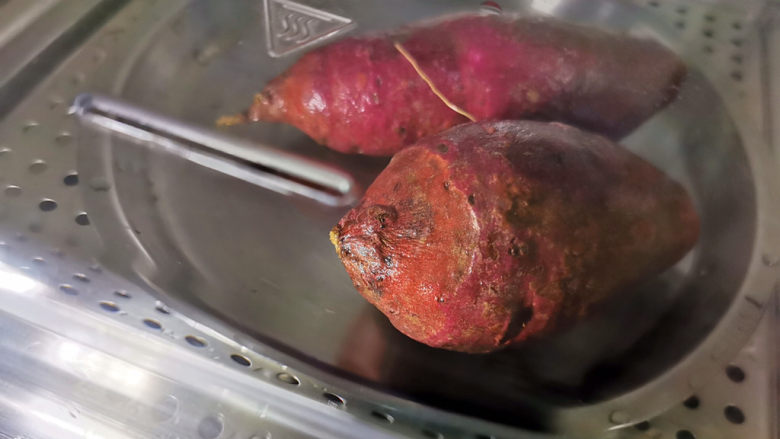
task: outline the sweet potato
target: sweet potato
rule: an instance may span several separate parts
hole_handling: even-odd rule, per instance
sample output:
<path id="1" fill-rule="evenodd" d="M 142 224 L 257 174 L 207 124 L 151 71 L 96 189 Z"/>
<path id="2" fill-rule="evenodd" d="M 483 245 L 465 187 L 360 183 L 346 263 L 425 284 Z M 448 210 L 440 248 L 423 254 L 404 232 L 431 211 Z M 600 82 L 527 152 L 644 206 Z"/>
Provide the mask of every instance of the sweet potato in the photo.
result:
<path id="1" fill-rule="evenodd" d="M 670 267 L 696 244 L 699 226 L 697 214 L 684 188 L 646 161 L 609 140 L 563 124 L 526 121 L 467 123 L 423 140 L 397 154 L 369 188 L 360 202 L 331 230 L 331 240 L 359 292 L 388 317 L 393 325 L 407 336 L 430 346 L 465 352 L 487 352 L 534 337 L 547 335 L 584 317 L 595 304 L 618 291 Z"/>
<path id="2" fill-rule="evenodd" d="M 400 43 L 444 97 L 479 120 L 526 119 L 561 121 L 615 138 L 627 134 L 675 97 L 686 70 L 679 58 L 658 43 L 548 19 L 468 15 L 402 31 L 390 35 L 343 39 L 307 53 L 282 75 L 274 79 L 256 97 L 246 116 L 251 121 L 279 121 L 294 125 L 322 144 L 343 152 L 373 155 L 391 155 L 425 136 L 438 133 L 468 119 L 446 106 L 393 44 Z"/>

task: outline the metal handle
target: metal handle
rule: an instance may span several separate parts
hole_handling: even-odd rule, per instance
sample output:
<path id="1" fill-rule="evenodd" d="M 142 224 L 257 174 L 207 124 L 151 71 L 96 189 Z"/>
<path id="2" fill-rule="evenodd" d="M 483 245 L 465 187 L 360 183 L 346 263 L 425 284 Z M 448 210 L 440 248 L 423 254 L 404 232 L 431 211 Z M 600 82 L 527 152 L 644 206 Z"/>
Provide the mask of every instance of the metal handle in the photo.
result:
<path id="1" fill-rule="evenodd" d="M 328 205 L 339 206 L 349 204 L 357 198 L 357 187 L 352 177 L 347 173 L 329 165 L 264 145 L 229 137 L 214 131 L 153 112 L 118 99 L 95 94 L 80 94 L 74 101 L 70 112 L 79 116 L 81 120 L 114 132 L 121 133 L 163 148 L 167 151 L 187 160 L 279 193 L 300 195 Z"/>

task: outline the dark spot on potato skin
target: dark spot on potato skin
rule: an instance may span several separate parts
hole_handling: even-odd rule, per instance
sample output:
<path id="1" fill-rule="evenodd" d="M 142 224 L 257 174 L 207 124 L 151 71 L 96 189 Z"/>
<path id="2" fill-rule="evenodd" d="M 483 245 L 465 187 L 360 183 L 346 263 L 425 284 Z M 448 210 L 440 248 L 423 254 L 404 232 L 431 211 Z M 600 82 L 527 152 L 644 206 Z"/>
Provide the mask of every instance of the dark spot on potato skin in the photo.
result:
<path id="1" fill-rule="evenodd" d="M 468 196 L 468 202 L 470 205 L 474 205 L 475 203 L 475 196 L 476 195 L 472 194 Z"/>
<path id="2" fill-rule="evenodd" d="M 442 143 L 437 145 L 437 150 L 442 153 L 444 153 L 448 152 L 448 147 L 447 145 Z"/>
<path id="3" fill-rule="evenodd" d="M 401 183 L 399 182 L 398 182 L 394 184 L 393 189 L 394 192 L 398 192 L 399 191 L 401 187 Z"/>
<path id="4" fill-rule="evenodd" d="M 377 220 L 379 221 L 380 225 L 380 229 L 384 229 L 386 226 L 387 217 L 387 213 L 382 213 L 377 216 Z"/>
<path id="5" fill-rule="evenodd" d="M 429 203 L 416 201 L 415 199 L 406 199 L 399 202 L 397 210 L 391 206 L 395 215 L 393 221 L 398 220 L 397 212 L 402 211 L 407 213 L 403 224 L 396 225 L 395 232 L 397 238 L 419 240 L 429 235 L 433 229 L 432 212 L 432 208 Z"/>
<path id="6" fill-rule="evenodd" d="M 450 185 L 449 181 L 445 181 L 443 184 L 443 187 L 445 191 L 449 191 Z"/>
<path id="7" fill-rule="evenodd" d="M 519 335 L 533 316 L 533 308 L 520 305 L 522 306 L 519 309 L 515 310 L 512 316 L 509 324 L 505 332 L 500 341 L 500 344 L 504 344 L 510 341 Z"/>
<path id="8" fill-rule="evenodd" d="M 511 225 L 518 229 L 522 229 L 539 223 L 538 212 L 533 207 L 538 204 L 538 200 L 526 201 L 517 196 L 510 196 L 511 200 L 511 205 L 504 215 L 506 221 Z"/>
<path id="9" fill-rule="evenodd" d="M 377 297 L 381 297 L 383 294 L 383 288 L 381 284 L 385 279 L 385 275 L 378 275 L 372 280 L 368 282 L 371 290 Z"/>
<path id="10" fill-rule="evenodd" d="M 376 222 L 374 226 L 378 223 L 380 229 L 384 229 L 388 224 L 396 221 L 398 217 L 398 212 L 393 206 L 383 205 L 373 205 L 366 210 L 370 215 Z"/>
<path id="11" fill-rule="evenodd" d="M 531 257 L 535 254 L 536 246 L 535 241 L 530 241 L 526 242 L 518 243 L 520 244 L 515 243 L 509 248 L 508 252 L 510 256 L 517 257 L 523 257 L 527 256 Z"/>
<path id="12" fill-rule="evenodd" d="M 397 130 L 398 135 L 400 136 L 404 136 L 406 133 L 406 128 L 403 126 L 399 126 Z"/>

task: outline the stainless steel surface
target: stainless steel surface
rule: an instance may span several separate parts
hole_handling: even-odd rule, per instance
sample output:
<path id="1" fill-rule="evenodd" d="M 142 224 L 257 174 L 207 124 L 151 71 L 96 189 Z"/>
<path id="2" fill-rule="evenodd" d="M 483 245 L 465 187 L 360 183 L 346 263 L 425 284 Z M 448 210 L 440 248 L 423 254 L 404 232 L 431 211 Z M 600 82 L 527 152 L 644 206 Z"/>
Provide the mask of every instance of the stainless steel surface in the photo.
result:
<path id="1" fill-rule="evenodd" d="M 19 270 L 0 263 L 0 295 L 4 309 L 0 313 L 0 423 L 0 437 L 33 439 L 52 438 L 196 438 L 200 439 L 233 438 L 328 438 L 363 437 L 390 438 L 399 436 L 374 429 L 342 410 L 334 409 L 322 395 L 327 389 L 307 380 L 291 385 L 278 378 L 293 373 L 277 364 L 255 361 L 249 373 L 242 373 L 245 368 L 229 358 L 238 352 L 224 346 L 207 333 L 191 329 L 179 333 L 174 316 L 156 310 L 153 303 L 143 302 L 144 292 L 131 288 L 121 297 L 110 292 L 124 282 L 102 271 L 88 270 L 91 288 L 78 284 L 78 294 L 65 301 L 50 292 L 51 287 L 30 277 L 35 269 Z M 37 268 L 55 264 L 58 269 L 78 269 L 68 256 L 47 256 L 44 262 L 35 262 Z M 162 327 L 158 330 L 146 323 L 152 319 Z M 286 390 L 292 386 L 296 387 L 296 393 Z M 229 363 L 217 364 L 224 357 Z M 75 306 L 81 300 L 84 307 Z"/>
<path id="2" fill-rule="evenodd" d="M 605 436 L 604 430 L 643 421 L 708 386 L 708 376 L 717 377 L 754 327 L 778 278 L 775 211 L 776 185 L 768 169 L 774 165 L 761 139 L 764 105 L 756 27 L 747 19 L 736 29 L 728 15 L 716 15 L 717 31 L 706 37 L 709 9 L 665 2 L 647 8 L 676 18 L 663 20 L 620 3 L 533 1 L 532 8 L 574 20 L 655 36 L 681 51 L 698 69 L 687 83 L 681 100 L 628 139 L 626 145 L 683 181 L 695 195 L 705 221 L 705 233 L 696 253 L 630 302 L 612 304 L 615 320 L 610 324 L 593 323 L 548 345 L 486 357 L 469 357 L 422 348 L 398 335 L 354 293 L 327 240 L 327 231 L 344 210 L 276 194 L 91 128 L 65 115 L 65 105 L 79 93 L 107 93 L 184 122 L 210 128 L 216 116 L 239 111 L 263 83 L 295 59 L 268 55 L 262 3 L 186 1 L 133 1 L 47 79 L 0 124 L 0 174 L 5 190 L 0 202 L 0 239 L 6 243 L 3 259 L 51 287 L 11 312 L 19 321 L 65 334 L 77 327 L 103 328 L 108 314 L 112 323 L 146 331 L 147 338 L 193 350 L 220 381 L 225 368 L 245 380 L 257 380 L 256 365 L 292 391 L 326 402 L 324 390 L 347 400 L 339 411 L 407 435 L 533 437 L 521 430 L 530 423 L 575 435 Z M 365 185 L 384 164 L 382 160 L 342 156 L 317 146 L 290 127 L 261 124 L 234 129 L 231 133 L 351 170 L 356 180 Z M 307 2 L 307 6 L 354 21 L 359 31 L 395 26 L 448 11 L 476 9 L 474 2 L 402 2 L 379 18 L 365 3 Z M 186 393 L 214 383 L 207 373 L 193 381 L 168 369 L 172 392 L 199 398 L 199 410 L 177 434 L 190 437 L 201 421 L 218 412 L 210 395 Z M 132 364 L 162 361 L 178 354 L 178 349 L 145 351 L 142 342 L 114 355 Z M 75 321 L 37 319 L 36 307 L 44 300 L 72 311 Z M 518 425 L 518 430 L 424 406 L 417 402 Z M 101 335 L 89 334 L 81 341 L 102 344 L 114 334 L 101 329 Z M 168 314 L 160 314 L 149 291 L 166 301 Z M 133 292 L 129 302 L 112 293 L 116 288 Z M 57 202 L 54 211 L 40 209 L 43 199 Z M 202 339 L 216 355 L 189 343 Z M 610 357 L 610 368 L 589 368 Z M 356 421 L 352 437 L 366 437 Z M 502 4 L 507 13 L 524 5 Z M 535 386 L 541 376 L 554 386 Z M 684 33 L 675 30 L 684 15 Z M 742 58 L 738 64 L 730 59 L 736 51 Z M 588 400 L 570 404 L 583 393 Z M 621 350 L 634 349 L 621 359 Z"/>
<path id="3" fill-rule="evenodd" d="M 117 0 L 112 6 L 109 2 L 97 0 L 73 0 L 64 2 L 52 0 L 10 0 L 0 4 L 0 72 L 0 99 L 5 107 L 11 104 L 12 98 L 23 95 L 32 81 L 39 80 L 43 72 L 57 55 L 72 49 L 71 43 L 76 43 L 80 34 L 84 33 L 90 26 L 94 27 L 95 11 L 121 5 Z M 0 118 L 5 112 L 6 108 L 0 107 Z M 63 43 L 57 47 L 52 46 L 58 42 Z M 52 49 L 50 54 L 46 54 L 47 49 Z"/>
<path id="4" fill-rule="evenodd" d="M 56 3 L 54 0 L 36 0 L 32 1 L 18 0 L 9 1 L 7 0 L 0 3 L 0 11 L 3 13 L 0 16 L 0 46 L 4 46 L 10 41 L 25 30 Z"/>
<path id="5" fill-rule="evenodd" d="M 777 438 L 776 426 L 778 410 L 776 394 L 778 364 L 777 360 L 780 324 L 778 319 L 780 302 L 777 297 L 749 342 L 735 358 L 703 387 L 692 392 L 690 397 L 684 402 L 680 402 L 658 417 L 651 419 L 646 423 L 619 431 L 614 437 L 621 439 L 658 438 L 675 438 L 678 432 L 686 431 L 701 439 Z"/>

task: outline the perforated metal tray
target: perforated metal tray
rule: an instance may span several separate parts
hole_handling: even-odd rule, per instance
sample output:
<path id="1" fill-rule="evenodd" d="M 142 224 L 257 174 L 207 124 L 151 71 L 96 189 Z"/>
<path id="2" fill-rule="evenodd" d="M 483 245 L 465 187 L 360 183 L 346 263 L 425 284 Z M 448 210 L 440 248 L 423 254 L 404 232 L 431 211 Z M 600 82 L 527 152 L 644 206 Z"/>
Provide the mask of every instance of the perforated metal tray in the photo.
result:
<path id="1" fill-rule="evenodd" d="M 668 3 L 646 4 L 673 17 L 671 24 L 648 12 L 621 3 L 505 2 L 504 12 L 540 12 L 658 38 L 678 50 L 695 67 L 678 102 L 626 140 L 625 144 L 689 186 L 705 219 L 704 237 L 693 256 L 627 301 L 611 305 L 613 319 L 593 322 L 546 345 L 479 358 L 426 349 L 398 335 L 354 293 L 327 240 L 327 231 L 346 209 L 275 193 L 183 159 L 187 144 L 161 152 L 158 141 L 142 143 L 84 124 L 65 111 L 78 93 L 108 93 L 147 109 L 202 127 L 210 127 L 217 115 L 238 111 L 264 82 L 290 64 L 301 50 L 347 32 L 386 28 L 444 13 L 479 9 L 474 2 L 407 1 L 379 16 L 369 4 L 269 2 L 131 2 L 46 80 L 0 124 L 2 196 L 0 229 L 5 261 L 24 270 L 21 274 L 6 268 L 6 327 L 36 341 L 29 351 L 7 343 L 18 355 L 5 357 L 9 369 L 38 350 L 48 355 L 42 370 L 55 370 L 64 377 L 77 376 L 76 413 L 63 417 L 83 426 L 79 413 L 98 413 L 114 397 L 134 410 L 110 415 L 127 425 L 136 411 L 149 420 L 127 433 L 212 437 L 245 434 L 258 413 L 273 413 L 257 431 L 285 428 L 283 435 L 380 437 L 366 422 L 406 435 L 459 437 L 536 435 L 529 428 L 600 437 L 608 430 L 640 422 L 689 396 L 728 362 L 756 325 L 777 277 L 777 235 L 773 229 L 771 159 L 760 134 L 764 108 L 757 29 L 749 16 Z M 316 146 L 290 127 L 256 124 L 229 133 L 335 165 L 366 185 L 384 161 L 341 156 Z M 312 36 L 282 39 L 271 30 L 284 17 L 312 21 Z M 97 368 L 121 358 L 112 382 Z M 40 399 L 48 394 L 43 385 L 33 391 L 15 381 L 16 387 Z M 55 395 L 74 394 L 71 386 L 52 381 Z M 21 383 L 34 383 L 39 375 L 28 370 L 17 375 Z M 681 423 L 653 422 L 653 434 Z M 280 393 L 272 383 L 313 399 Z M 107 346 L 105 336 L 121 342 L 123 347 Z M 697 34 L 680 35 L 674 26 Z"/>

